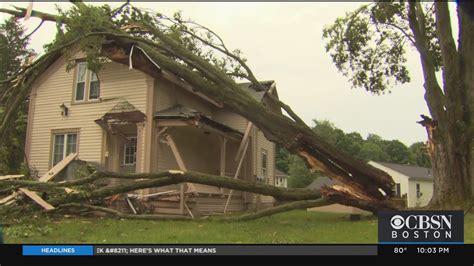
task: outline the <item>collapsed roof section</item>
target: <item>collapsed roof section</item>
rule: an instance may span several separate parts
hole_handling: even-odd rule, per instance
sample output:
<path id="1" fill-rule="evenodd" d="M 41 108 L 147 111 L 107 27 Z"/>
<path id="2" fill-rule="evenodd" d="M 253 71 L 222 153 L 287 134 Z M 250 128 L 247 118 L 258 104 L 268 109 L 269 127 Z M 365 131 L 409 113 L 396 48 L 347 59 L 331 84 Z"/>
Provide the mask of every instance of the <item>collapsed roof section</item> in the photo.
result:
<path id="1" fill-rule="evenodd" d="M 196 125 L 203 124 L 219 131 L 225 134 L 231 135 L 236 137 L 240 139 L 243 137 L 243 133 L 231 127 L 221 123 L 202 113 L 198 111 L 188 107 L 178 104 L 177 105 L 155 112 L 154 119 L 159 120 L 178 120 L 186 122 L 191 125 Z"/>
<path id="2" fill-rule="evenodd" d="M 261 102 L 266 94 L 270 89 L 272 85 L 275 81 L 271 80 L 267 80 L 269 81 L 261 81 L 259 82 L 262 86 L 264 90 L 258 89 L 260 88 L 254 85 L 254 84 L 250 82 L 238 83 L 238 85 L 242 88 L 248 93 L 256 100 L 260 102 Z"/>
<path id="3" fill-rule="evenodd" d="M 112 60 L 129 66 L 130 70 L 136 66 L 140 66 L 138 68 L 143 72 L 153 77 L 157 78 L 159 77 L 164 78 L 178 85 L 184 89 L 193 93 L 217 106 L 222 108 L 224 105 L 221 103 L 213 100 L 206 95 L 202 93 L 196 88 L 193 87 L 183 79 L 176 75 L 160 67 L 158 63 L 154 62 L 148 54 L 144 50 L 139 47 L 134 45 L 124 48 L 122 45 L 118 46 L 112 41 L 104 45 L 102 50 L 105 56 L 106 56 Z M 264 81 L 260 81 L 261 87 L 256 86 L 250 82 L 246 82 L 238 83 L 239 86 L 253 98 L 259 102 L 262 102 L 275 81 L 271 80 Z M 275 91 L 274 95 L 278 95 Z"/>

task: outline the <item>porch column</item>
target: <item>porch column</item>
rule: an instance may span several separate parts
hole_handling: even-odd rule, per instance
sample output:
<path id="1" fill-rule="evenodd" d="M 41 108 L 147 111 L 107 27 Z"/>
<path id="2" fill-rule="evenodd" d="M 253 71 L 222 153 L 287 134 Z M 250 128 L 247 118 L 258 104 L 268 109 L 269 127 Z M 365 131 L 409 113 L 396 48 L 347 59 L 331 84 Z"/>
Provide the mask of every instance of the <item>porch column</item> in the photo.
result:
<path id="1" fill-rule="evenodd" d="M 120 172 L 119 156 L 121 156 L 120 149 L 120 145 L 122 145 L 123 144 L 118 141 L 117 136 L 115 136 L 110 133 L 105 133 L 108 135 L 107 138 L 107 145 L 105 153 L 107 171 L 118 172 Z M 115 179 L 111 179 L 111 184 L 114 185 L 119 184 L 119 180 Z"/>
<path id="2" fill-rule="evenodd" d="M 220 154 L 220 174 L 221 176 L 225 176 L 226 168 L 226 144 L 228 140 L 226 137 L 221 137 Z"/>
<path id="3" fill-rule="evenodd" d="M 220 149 L 220 176 L 225 176 L 226 172 L 226 144 L 228 140 L 226 137 L 222 136 L 221 138 Z M 221 193 L 225 192 L 224 191 L 224 188 L 220 188 Z"/>
<path id="4" fill-rule="evenodd" d="M 136 124 L 137 128 L 137 141 L 136 162 L 136 173 L 143 173 L 145 170 L 145 150 L 146 128 L 146 124 L 144 123 L 138 123 Z"/>

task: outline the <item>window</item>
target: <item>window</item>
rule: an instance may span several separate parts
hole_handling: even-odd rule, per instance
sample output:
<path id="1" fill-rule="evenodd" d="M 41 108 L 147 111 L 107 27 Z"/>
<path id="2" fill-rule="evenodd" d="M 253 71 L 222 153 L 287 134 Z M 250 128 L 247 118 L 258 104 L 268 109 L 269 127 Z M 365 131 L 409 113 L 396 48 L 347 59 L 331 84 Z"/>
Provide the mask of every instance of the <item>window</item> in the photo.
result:
<path id="1" fill-rule="evenodd" d="M 86 62 L 82 62 L 77 65 L 77 72 L 75 97 L 75 101 L 83 101 L 85 98 L 85 94 L 86 74 Z"/>
<path id="2" fill-rule="evenodd" d="M 264 149 L 262 149 L 261 154 L 261 177 L 263 180 L 267 180 L 267 171 L 268 167 L 267 160 L 268 162 L 267 154 L 268 154 L 266 150 Z"/>
<path id="3" fill-rule="evenodd" d="M 98 100 L 100 97 L 100 84 L 98 76 L 95 72 L 88 70 L 87 67 L 86 62 L 79 62 L 77 65 L 77 71 L 74 99 L 75 102 L 82 102 L 88 100 Z"/>
<path id="4" fill-rule="evenodd" d="M 91 72 L 91 76 L 89 90 L 89 99 L 99 99 L 100 93 L 100 87 L 98 78 L 96 73 L 95 72 Z"/>
<path id="5" fill-rule="evenodd" d="M 416 185 L 416 194 L 417 198 L 420 198 L 422 195 L 420 185 L 418 182 Z"/>
<path id="6" fill-rule="evenodd" d="M 54 134 L 53 139 L 53 152 L 52 150 L 53 155 L 52 160 L 53 166 L 60 162 L 61 161 L 67 156 L 72 153 L 75 153 L 77 149 L 77 134 L 75 133 L 64 133 L 60 134 Z"/>
<path id="7" fill-rule="evenodd" d="M 137 139 L 136 137 L 133 137 L 129 138 L 130 142 L 125 144 L 124 147 L 124 165 L 132 165 L 136 163 L 136 159 L 137 143 Z"/>
<path id="8" fill-rule="evenodd" d="M 398 197 L 402 196 L 401 195 L 401 187 L 400 183 L 396 183 L 395 191 L 395 195 Z"/>

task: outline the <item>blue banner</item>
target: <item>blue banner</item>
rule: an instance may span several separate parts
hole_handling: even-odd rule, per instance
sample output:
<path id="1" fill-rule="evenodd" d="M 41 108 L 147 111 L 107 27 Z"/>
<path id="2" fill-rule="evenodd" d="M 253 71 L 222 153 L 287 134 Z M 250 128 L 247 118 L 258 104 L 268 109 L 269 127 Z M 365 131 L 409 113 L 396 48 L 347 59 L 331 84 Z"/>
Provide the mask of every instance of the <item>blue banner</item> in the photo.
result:
<path id="1" fill-rule="evenodd" d="M 23 245 L 23 255 L 26 256 L 93 256 L 93 245 Z"/>

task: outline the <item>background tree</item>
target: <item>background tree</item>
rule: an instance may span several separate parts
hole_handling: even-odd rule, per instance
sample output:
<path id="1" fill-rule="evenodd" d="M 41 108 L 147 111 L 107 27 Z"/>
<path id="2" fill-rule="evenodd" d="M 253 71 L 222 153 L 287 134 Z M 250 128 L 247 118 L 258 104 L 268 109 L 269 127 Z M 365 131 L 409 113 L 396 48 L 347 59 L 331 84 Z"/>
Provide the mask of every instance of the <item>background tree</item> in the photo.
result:
<path id="1" fill-rule="evenodd" d="M 427 152 L 427 148 L 425 144 L 422 142 L 416 142 L 409 147 L 410 155 L 410 162 L 413 164 L 425 167 L 431 167 L 431 162 Z"/>
<path id="2" fill-rule="evenodd" d="M 405 144 L 404 144 L 397 140 L 393 140 L 385 143 L 385 149 L 388 156 L 389 156 L 388 161 L 401 164 L 405 164 L 409 163 L 409 151 Z"/>
<path id="3" fill-rule="evenodd" d="M 474 168 L 472 163 L 474 102 L 474 41 L 474 22 L 465 7 L 458 5 L 457 16 L 459 27 L 458 42 L 454 41 L 450 15 L 447 2 L 426 3 L 412 2 L 378 2 L 372 4 L 364 5 L 342 18 L 338 18 L 333 24 L 324 29 L 323 36 L 327 41 L 326 48 L 338 70 L 348 77 L 353 86 L 362 88 L 375 94 L 381 94 L 390 90 L 392 84 L 409 82 L 410 78 L 406 63 L 406 47 L 415 47 L 420 56 L 420 62 L 423 70 L 425 99 L 431 116 L 424 124 L 429 132 L 430 154 L 434 176 L 434 193 L 429 207 L 441 208 L 466 207 L 472 202 L 474 181 L 472 181 Z M 437 77 L 437 70 L 442 72 L 442 84 Z"/>
<path id="4" fill-rule="evenodd" d="M 312 183 L 317 177 L 322 175 L 317 172 L 312 173 L 302 159 L 294 155 L 290 155 L 289 160 L 289 173 L 288 186 L 292 188 L 302 188 L 306 187 Z"/>
<path id="5" fill-rule="evenodd" d="M 29 40 L 28 36 L 24 36 L 24 30 L 16 18 L 10 18 L 0 25 L 0 80 L 6 80 L 10 78 L 33 53 L 30 49 L 27 48 Z M 21 102 L 14 117 L 14 122 L 7 130 L 0 144 L 0 174 L 18 173 L 24 160 L 24 144 L 26 132 L 28 105 L 27 100 Z M 0 95 L 4 93 L 12 83 L 0 83 Z M 0 114 L 4 111 L 5 102 L 0 101 Z"/>

